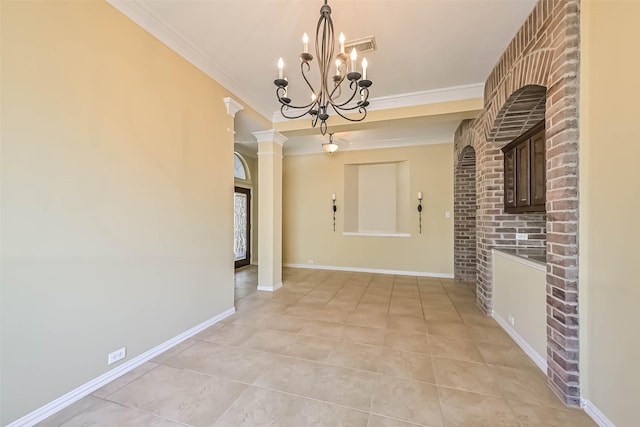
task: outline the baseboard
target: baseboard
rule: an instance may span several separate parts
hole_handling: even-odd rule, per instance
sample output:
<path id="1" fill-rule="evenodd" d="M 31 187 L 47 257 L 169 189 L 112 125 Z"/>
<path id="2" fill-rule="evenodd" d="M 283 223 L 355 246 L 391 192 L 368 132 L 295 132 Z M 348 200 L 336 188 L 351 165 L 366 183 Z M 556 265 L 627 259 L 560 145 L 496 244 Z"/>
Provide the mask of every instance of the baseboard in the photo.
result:
<path id="1" fill-rule="evenodd" d="M 282 267 L 298 268 L 345 271 L 384 274 L 426 277 L 445 278 L 454 278 L 454 274 L 441 273 L 425 272 L 407 271 L 395 270 L 377 269 L 353 267 L 332 266 L 309 264 L 303 264 L 285 263 Z"/>
<path id="2" fill-rule="evenodd" d="M 272 292 L 277 290 L 281 288 L 283 286 L 282 282 L 279 283 L 273 286 L 257 286 L 257 290 L 264 291 L 268 291 Z"/>
<path id="3" fill-rule="evenodd" d="M 601 427 L 616 427 L 614 423 L 607 418 L 592 402 L 587 399 L 581 398 L 581 405 L 586 413 Z"/>
<path id="4" fill-rule="evenodd" d="M 491 315 L 497 322 L 507 333 L 546 375 L 547 371 L 547 364 L 546 359 L 542 356 L 532 347 L 529 344 L 514 328 L 497 313 L 492 311 Z"/>
<path id="5" fill-rule="evenodd" d="M 235 308 L 233 307 L 205 321 L 145 352 L 115 368 L 84 384 L 55 400 L 39 408 L 11 423 L 6 427 L 29 427 L 44 420 L 110 382 L 150 360 L 167 350 L 193 336 L 223 319 L 235 313 Z"/>

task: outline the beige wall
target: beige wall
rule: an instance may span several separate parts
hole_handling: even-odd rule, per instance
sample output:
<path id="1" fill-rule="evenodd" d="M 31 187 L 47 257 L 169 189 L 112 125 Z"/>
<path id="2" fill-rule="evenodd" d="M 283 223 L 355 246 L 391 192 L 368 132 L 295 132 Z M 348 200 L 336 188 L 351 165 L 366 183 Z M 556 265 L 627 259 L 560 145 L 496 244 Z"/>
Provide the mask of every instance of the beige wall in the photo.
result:
<path id="1" fill-rule="evenodd" d="M 100 2 L 2 2 L 2 356 L 2 425 L 55 399 L 117 365 L 107 366 L 107 353 L 126 345 L 128 360 L 233 306 L 232 205 L 233 184 L 231 119 L 221 98 L 232 95 L 106 3 Z"/>
<path id="2" fill-rule="evenodd" d="M 640 93 L 640 60 L 635 54 L 640 36 L 640 1 L 583 1 L 581 15 L 581 36 L 582 42 L 580 99 L 581 103 L 580 178 L 580 260 L 581 376 L 583 395 L 618 426 L 637 425 L 637 385 L 640 381 L 640 341 L 637 330 L 640 320 L 640 280 L 638 274 L 640 226 L 640 171 L 638 167 L 640 126 L 638 100 Z"/>
<path id="3" fill-rule="evenodd" d="M 542 264 L 536 265 L 493 249 L 493 312 L 505 322 L 509 323 L 509 316 L 513 316 L 514 324 L 510 327 L 537 353 L 538 361 L 546 361 L 547 348 L 546 319 L 546 266 Z"/>
<path id="4" fill-rule="evenodd" d="M 451 144 L 441 144 L 412 147 L 359 151 L 338 151 L 332 155 L 324 154 L 285 157 L 283 171 L 283 256 L 285 264 L 307 264 L 310 259 L 316 265 L 394 270 L 446 274 L 453 274 L 453 218 L 445 218 L 445 211 L 452 211 L 453 201 L 453 148 Z M 344 222 L 344 165 L 348 164 L 407 161 L 409 165 L 409 195 L 404 202 L 409 210 L 409 232 L 412 237 L 379 237 L 343 236 Z M 423 233 L 418 234 L 417 191 L 424 192 Z M 331 193 L 336 193 L 337 204 L 336 233 L 332 231 Z"/>

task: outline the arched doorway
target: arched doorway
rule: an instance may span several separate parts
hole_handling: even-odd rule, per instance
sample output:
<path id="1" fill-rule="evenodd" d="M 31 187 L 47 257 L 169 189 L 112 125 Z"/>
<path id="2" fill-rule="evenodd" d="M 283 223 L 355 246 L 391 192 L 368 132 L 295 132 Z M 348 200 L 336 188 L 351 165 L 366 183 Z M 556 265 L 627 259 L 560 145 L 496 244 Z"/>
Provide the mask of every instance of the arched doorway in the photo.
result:
<path id="1" fill-rule="evenodd" d="M 246 266 L 251 263 L 251 196 L 252 196 L 250 171 L 244 158 L 239 153 L 234 153 L 234 178 L 235 182 L 234 193 L 234 254 L 235 268 Z"/>
<path id="2" fill-rule="evenodd" d="M 462 152 L 455 171 L 454 190 L 454 277 L 458 280 L 475 283 L 476 279 L 476 213 L 477 209 L 476 188 L 476 153 L 472 146 L 466 146 Z"/>

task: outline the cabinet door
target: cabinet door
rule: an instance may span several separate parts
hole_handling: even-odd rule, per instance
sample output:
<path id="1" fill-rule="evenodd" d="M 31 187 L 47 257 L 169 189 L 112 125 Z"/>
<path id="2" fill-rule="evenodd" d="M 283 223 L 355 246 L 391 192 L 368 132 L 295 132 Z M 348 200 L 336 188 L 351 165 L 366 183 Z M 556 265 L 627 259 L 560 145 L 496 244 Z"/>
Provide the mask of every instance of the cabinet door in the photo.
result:
<path id="1" fill-rule="evenodd" d="M 516 155 L 516 197 L 517 201 L 516 204 L 518 207 L 523 206 L 530 206 L 530 140 L 528 140 L 515 147 Z"/>
<path id="2" fill-rule="evenodd" d="M 516 168 L 515 149 L 511 149 L 504 153 L 504 200 L 506 208 L 516 207 Z"/>
<path id="3" fill-rule="evenodd" d="M 546 198 L 546 157 L 545 134 L 543 130 L 532 137 L 530 141 L 531 153 L 531 205 L 544 205 Z"/>

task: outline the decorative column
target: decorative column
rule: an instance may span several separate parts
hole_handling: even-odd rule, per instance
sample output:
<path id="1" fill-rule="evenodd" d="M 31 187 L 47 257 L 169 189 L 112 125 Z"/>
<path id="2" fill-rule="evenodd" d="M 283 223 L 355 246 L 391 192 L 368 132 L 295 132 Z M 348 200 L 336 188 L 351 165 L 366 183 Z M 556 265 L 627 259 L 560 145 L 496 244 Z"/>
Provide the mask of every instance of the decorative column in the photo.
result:
<path id="1" fill-rule="evenodd" d="M 274 291 L 282 287 L 282 151 L 283 145 L 287 138 L 274 130 L 253 133 L 258 142 L 258 180 L 260 188 L 258 196 L 258 251 L 259 255 L 258 272 L 258 290 L 269 291 Z"/>

